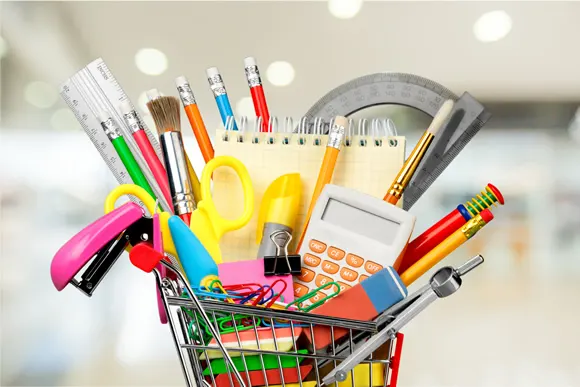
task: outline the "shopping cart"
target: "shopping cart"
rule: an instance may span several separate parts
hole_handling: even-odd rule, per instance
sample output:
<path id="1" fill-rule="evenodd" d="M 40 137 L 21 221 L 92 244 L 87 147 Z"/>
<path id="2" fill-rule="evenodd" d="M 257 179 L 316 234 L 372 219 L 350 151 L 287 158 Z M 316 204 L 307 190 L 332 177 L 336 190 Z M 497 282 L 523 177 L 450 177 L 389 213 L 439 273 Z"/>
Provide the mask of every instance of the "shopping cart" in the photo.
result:
<path id="1" fill-rule="evenodd" d="M 398 330 L 436 299 L 445 297 L 455 292 L 462 285 L 460 277 L 483 262 L 483 257 L 477 256 L 458 269 L 447 267 L 440 269 L 425 286 L 385 312 L 372 322 L 332 318 L 303 312 L 238 304 L 206 299 L 199 300 L 176 267 L 164 261 L 162 263 L 176 274 L 175 279 L 163 278 L 158 270 L 153 270 L 159 289 L 187 385 L 220 387 L 239 386 L 293 386 L 307 387 L 322 386 L 324 377 L 333 374 L 339 382 L 329 384 L 340 387 L 396 386 L 404 336 Z M 330 335 L 330 344 L 322 349 L 316 344 L 321 332 Z"/>

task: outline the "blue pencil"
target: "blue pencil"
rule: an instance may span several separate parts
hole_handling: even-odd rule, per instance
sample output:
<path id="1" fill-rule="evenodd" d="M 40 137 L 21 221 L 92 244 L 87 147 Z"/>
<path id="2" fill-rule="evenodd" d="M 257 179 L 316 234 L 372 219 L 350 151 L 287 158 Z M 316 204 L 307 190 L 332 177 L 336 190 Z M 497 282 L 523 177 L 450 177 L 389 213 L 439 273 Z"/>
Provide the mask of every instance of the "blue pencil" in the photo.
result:
<path id="1" fill-rule="evenodd" d="M 234 117 L 234 115 L 228 98 L 226 90 L 225 85 L 217 67 L 213 67 L 206 70 L 207 75 L 209 84 L 212 91 L 213 92 L 224 127 L 227 129 L 228 117 L 232 117 L 233 125 L 232 130 L 238 130 Z"/>

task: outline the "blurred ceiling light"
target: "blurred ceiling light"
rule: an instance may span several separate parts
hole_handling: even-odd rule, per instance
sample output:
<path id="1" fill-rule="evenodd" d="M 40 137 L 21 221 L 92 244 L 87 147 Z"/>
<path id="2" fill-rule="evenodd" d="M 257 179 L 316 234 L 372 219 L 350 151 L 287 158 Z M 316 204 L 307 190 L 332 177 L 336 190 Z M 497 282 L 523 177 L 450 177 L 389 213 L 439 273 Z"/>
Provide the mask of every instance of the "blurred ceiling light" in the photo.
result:
<path id="1" fill-rule="evenodd" d="M 506 37 L 512 29 L 512 18 L 504 11 L 498 10 L 485 13 L 474 23 L 473 32 L 477 39 L 484 43 L 498 41 Z"/>
<path id="2" fill-rule="evenodd" d="M 80 125 L 78 121 L 75 116 L 70 109 L 66 108 L 62 108 L 55 111 L 52 115 L 50 119 L 50 123 L 53 129 L 58 130 L 63 130 L 67 131 L 80 129 Z"/>
<path id="3" fill-rule="evenodd" d="M 36 107 L 41 108 L 49 108 L 54 105 L 57 101 L 58 95 L 56 88 L 48 83 L 39 81 L 35 81 L 28 84 L 25 88 L 24 93 L 24 97 L 27 102 Z"/>
<path id="4" fill-rule="evenodd" d="M 255 112 L 253 103 L 251 98 L 249 97 L 245 97 L 241 99 L 236 103 L 236 114 L 240 117 L 244 116 L 249 118 L 254 117 L 255 117 Z"/>
<path id="5" fill-rule="evenodd" d="M 165 72 L 168 66 L 168 61 L 166 55 L 162 52 L 156 49 L 152 48 L 143 48 L 138 51 L 135 56 L 135 63 L 138 69 L 145 74 L 150 75 L 159 75 Z"/>
<path id="6" fill-rule="evenodd" d="M 362 6 L 363 0 L 328 0 L 328 8 L 331 14 L 337 18 L 342 19 L 349 19 L 354 17 L 360 10 Z"/>
<path id="7" fill-rule="evenodd" d="M 295 76 L 295 72 L 293 66 L 289 63 L 285 61 L 275 61 L 269 65 L 266 72 L 266 76 L 269 82 L 275 86 L 286 86 L 293 82 Z"/>
<path id="8" fill-rule="evenodd" d="M 6 54 L 8 50 L 8 46 L 6 42 L 3 38 L 4 37 L 0 36 L 0 58 L 3 58 Z"/>

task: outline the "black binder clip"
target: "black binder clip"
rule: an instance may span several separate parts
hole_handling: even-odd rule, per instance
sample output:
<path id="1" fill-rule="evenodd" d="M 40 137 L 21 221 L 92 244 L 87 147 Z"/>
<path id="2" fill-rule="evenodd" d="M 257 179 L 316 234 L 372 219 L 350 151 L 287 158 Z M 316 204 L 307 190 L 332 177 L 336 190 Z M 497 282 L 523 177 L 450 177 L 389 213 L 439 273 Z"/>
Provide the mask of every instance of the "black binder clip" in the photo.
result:
<path id="1" fill-rule="evenodd" d="M 286 230 L 279 230 L 274 232 L 270 236 L 270 238 L 276 246 L 276 256 L 268 256 L 264 257 L 264 276 L 285 275 L 301 275 L 301 258 L 300 254 L 288 255 L 288 247 L 292 239 L 291 233 Z M 281 238 L 275 238 L 281 235 L 285 236 Z M 283 261 L 280 264 L 279 261 Z"/>

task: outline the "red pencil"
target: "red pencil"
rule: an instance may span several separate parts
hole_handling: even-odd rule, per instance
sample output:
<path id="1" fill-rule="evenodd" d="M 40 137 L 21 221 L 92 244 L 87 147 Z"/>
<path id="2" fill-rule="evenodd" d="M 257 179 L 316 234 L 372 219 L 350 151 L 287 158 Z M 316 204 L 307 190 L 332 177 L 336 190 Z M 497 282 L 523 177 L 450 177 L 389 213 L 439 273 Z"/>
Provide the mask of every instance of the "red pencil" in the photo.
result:
<path id="1" fill-rule="evenodd" d="M 248 57 L 244 59 L 245 71 L 246 76 L 250 90 L 252 99 L 257 117 L 261 117 L 262 123 L 261 132 L 269 132 L 269 113 L 267 105 L 260 75 L 256 60 L 252 57 Z"/>

